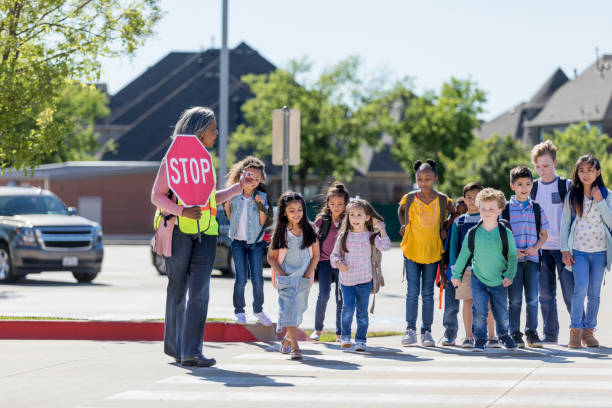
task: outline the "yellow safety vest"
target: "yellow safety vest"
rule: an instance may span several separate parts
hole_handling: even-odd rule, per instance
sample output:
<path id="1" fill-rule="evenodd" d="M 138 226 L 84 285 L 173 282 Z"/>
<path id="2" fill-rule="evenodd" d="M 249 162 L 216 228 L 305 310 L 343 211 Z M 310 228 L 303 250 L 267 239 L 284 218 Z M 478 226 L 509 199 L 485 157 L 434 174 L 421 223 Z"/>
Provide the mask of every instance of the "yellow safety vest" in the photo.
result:
<path id="1" fill-rule="evenodd" d="M 202 207 L 202 214 L 200 219 L 196 220 L 185 217 L 177 216 L 177 224 L 181 232 L 188 234 L 196 234 L 199 232 L 208 235 L 219 235 L 219 227 L 216 217 L 217 213 L 216 194 L 216 188 L 214 188 L 206 206 Z M 154 219 L 154 226 L 156 230 L 163 217 L 162 212 L 158 207 Z M 213 174 L 216 182 L 216 173 L 213 168 Z M 181 201 L 177 200 L 178 205 L 183 205 Z"/>

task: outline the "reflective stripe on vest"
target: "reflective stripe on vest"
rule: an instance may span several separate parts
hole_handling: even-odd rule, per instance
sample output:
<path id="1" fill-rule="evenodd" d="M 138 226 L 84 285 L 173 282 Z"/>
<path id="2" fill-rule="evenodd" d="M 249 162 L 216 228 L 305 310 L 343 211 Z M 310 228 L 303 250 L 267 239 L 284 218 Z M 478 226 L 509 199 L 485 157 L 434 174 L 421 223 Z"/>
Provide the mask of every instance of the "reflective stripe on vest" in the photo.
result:
<path id="1" fill-rule="evenodd" d="M 208 202 L 205 207 L 201 207 L 202 214 L 198 225 L 198 221 L 185 217 L 177 217 L 178 226 L 181 232 L 188 234 L 196 234 L 199 232 L 208 235 L 219 235 L 219 226 L 216 217 L 217 213 L 216 194 L 216 187 L 212 192 Z M 213 167 L 213 174 L 215 183 L 216 185 L 216 173 Z M 179 201 L 177 201 L 179 205 L 183 204 Z"/>

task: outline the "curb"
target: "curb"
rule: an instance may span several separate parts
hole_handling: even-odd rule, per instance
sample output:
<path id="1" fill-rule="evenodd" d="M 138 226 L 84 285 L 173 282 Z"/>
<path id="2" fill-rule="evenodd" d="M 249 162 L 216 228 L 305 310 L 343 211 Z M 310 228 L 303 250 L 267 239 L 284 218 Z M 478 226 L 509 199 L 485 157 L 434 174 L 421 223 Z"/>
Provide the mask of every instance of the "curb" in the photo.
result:
<path id="1" fill-rule="evenodd" d="M 77 340 L 124 341 L 163 341 L 164 322 L 116 321 L 56 321 L 34 320 L 9 320 L 0 322 L 0 339 L 9 340 Z M 275 331 L 275 325 L 267 327 L 259 324 L 238 325 L 234 323 L 216 322 L 206 322 L 204 341 L 213 342 L 243 342 L 278 341 L 278 337 Z M 304 331 L 298 328 L 298 340 L 305 341 L 309 339 Z"/>

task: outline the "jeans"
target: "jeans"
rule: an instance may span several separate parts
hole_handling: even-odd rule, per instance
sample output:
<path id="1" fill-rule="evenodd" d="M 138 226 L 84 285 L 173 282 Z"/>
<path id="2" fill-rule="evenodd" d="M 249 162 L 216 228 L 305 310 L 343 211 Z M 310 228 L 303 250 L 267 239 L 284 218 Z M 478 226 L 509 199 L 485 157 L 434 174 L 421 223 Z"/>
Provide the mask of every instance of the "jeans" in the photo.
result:
<path id="1" fill-rule="evenodd" d="M 168 258 L 164 256 L 168 280 L 164 329 L 164 352 L 172 357 L 185 359 L 200 356 L 202 352 L 202 346 L 209 299 L 210 276 L 214 265 L 217 236 L 201 234 L 201 241 L 196 234 L 185 234 L 175 227 L 172 238 L 172 256 Z M 186 302 L 187 292 L 189 296 Z"/>
<path id="2" fill-rule="evenodd" d="M 244 293 L 249 274 L 249 271 L 253 292 L 253 309 L 254 313 L 261 313 L 264 301 L 263 280 L 263 242 L 251 244 L 247 244 L 246 241 L 233 240 L 231 245 L 232 255 L 234 261 L 236 273 L 233 295 L 234 314 L 245 313 L 245 298 Z"/>
<path id="3" fill-rule="evenodd" d="M 572 272 L 566 270 L 562 260 L 562 255 L 560 250 L 542 250 L 541 255 L 542 259 L 539 280 L 540 294 L 539 299 L 543 322 L 543 332 L 546 339 L 558 340 L 559 324 L 557 310 L 557 302 L 556 295 L 557 285 L 556 281 L 558 277 L 564 302 L 569 313 L 571 310 L 571 299 L 574 288 L 574 278 Z"/>
<path id="4" fill-rule="evenodd" d="M 588 253 L 574 250 L 572 254 L 575 262 L 573 266 L 574 284 L 574 289 L 571 302 L 570 325 L 571 328 L 588 329 L 594 329 L 597 324 L 597 318 L 600 301 L 600 293 L 607 260 L 605 251 L 593 253 Z M 586 315 L 584 311 L 584 306 L 585 296 L 587 300 Z"/>
<path id="5" fill-rule="evenodd" d="M 434 284 L 437 271 L 438 262 L 427 264 L 419 264 L 404 257 L 407 282 L 406 309 L 406 315 L 407 329 L 416 330 L 416 324 L 418 312 L 418 302 L 419 292 L 421 293 L 422 301 L 422 321 L 421 334 L 427 331 L 431 332 L 431 327 L 433 322 L 434 306 L 433 293 L 434 295 Z"/>
<path id="6" fill-rule="evenodd" d="M 443 325 L 445 329 L 444 337 L 445 337 L 451 340 L 455 340 L 457 335 L 458 327 L 458 318 L 457 318 L 459 310 L 460 300 L 455 299 L 455 295 L 456 289 L 450 284 L 444 287 L 444 304 Z"/>
<path id="7" fill-rule="evenodd" d="M 317 268 L 319 283 L 319 292 L 317 300 L 315 316 L 315 330 L 319 331 L 323 330 L 326 309 L 330 296 L 332 282 L 336 283 L 335 297 L 336 303 L 336 334 L 341 335 L 341 321 L 342 299 L 339 293 L 339 273 L 338 269 L 332 268 L 331 264 L 329 260 L 324 260 L 319 262 Z"/>
<path id="8" fill-rule="evenodd" d="M 351 336 L 351 328 L 353 317 L 356 311 L 357 329 L 355 335 L 355 341 L 365 343 L 369 322 L 368 311 L 369 299 L 372 286 L 372 281 L 352 286 L 341 285 L 342 296 L 343 300 L 341 326 L 341 338 L 348 340 Z"/>
<path id="9" fill-rule="evenodd" d="M 508 288 L 509 310 L 509 325 L 510 333 L 520 332 L 520 320 L 522 307 L 523 293 L 524 292 L 526 307 L 526 331 L 536 331 L 538 324 L 538 280 L 539 264 L 532 261 L 518 262 L 516 275 L 512 283 Z"/>
<path id="10" fill-rule="evenodd" d="M 477 278 L 475 274 L 472 274 L 471 285 L 473 300 L 475 311 L 473 326 L 474 335 L 476 340 L 487 340 L 487 317 L 490 303 L 495 322 L 496 328 L 497 336 L 501 337 L 508 334 L 508 288 L 501 285 L 493 287 L 486 286 Z"/>

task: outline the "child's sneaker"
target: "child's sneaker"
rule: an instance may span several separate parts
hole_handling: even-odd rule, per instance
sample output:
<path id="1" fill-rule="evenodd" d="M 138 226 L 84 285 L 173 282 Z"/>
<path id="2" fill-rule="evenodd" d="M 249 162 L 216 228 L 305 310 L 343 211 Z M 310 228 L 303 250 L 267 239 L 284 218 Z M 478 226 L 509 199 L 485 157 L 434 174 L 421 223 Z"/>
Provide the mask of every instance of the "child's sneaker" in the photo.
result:
<path id="1" fill-rule="evenodd" d="M 243 313 L 236 313 L 235 316 L 236 320 L 236 324 L 242 325 L 246 325 L 247 324 L 246 315 Z"/>
<path id="2" fill-rule="evenodd" d="M 473 348 L 475 343 L 474 342 L 474 338 L 467 337 L 463 339 L 461 347 L 464 348 Z"/>
<path id="3" fill-rule="evenodd" d="M 355 351 L 361 352 L 366 351 L 366 343 L 360 341 L 355 343 Z"/>
<path id="4" fill-rule="evenodd" d="M 483 339 L 479 339 L 475 341 L 472 351 L 475 352 L 484 352 L 486 348 L 487 342 L 487 340 Z"/>
<path id="5" fill-rule="evenodd" d="M 316 330 L 315 331 L 314 330 L 310 336 L 311 339 L 315 341 L 319 341 L 320 339 L 320 334 L 318 334 Z"/>
<path id="6" fill-rule="evenodd" d="M 517 344 L 514 339 L 510 336 L 506 334 L 499 338 L 500 343 L 502 343 L 506 349 L 515 349 L 517 348 Z M 522 335 L 521 338 L 522 340 Z"/>
<path id="7" fill-rule="evenodd" d="M 517 347 L 520 348 L 525 348 L 525 343 L 523 339 L 523 334 L 520 332 L 514 332 L 516 333 L 512 333 L 512 338 L 516 344 Z"/>
<path id="8" fill-rule="evenodd" d="M 266 314 L 262 311 L 263 312 L 255 313 L 255 316 L 260 323 L 264 326 L 268 327 L 272 325 L 272 321 L 268 318 Z"/>
<path id="9" fill-rule="evenodd" d="M 493 337 L 487 340 L 487 348 L 501 348 L 501 345 L 497 337 Z"/>
<path id="10" fill-rule="evenodd" d="M 410 346 L 414 346 L 417 344 L 417 340 L 416 331 L 412 329 L 407 329 L 401 341 L 401 345 L 405 347 Z"/>
<path id="11" fill-rule="evenodd" d="M 444 346 L 455 346 L 455 340 L 453 339 L 447 338 L 449 337 L 444 337 L 441 342 L 441 345 Z"/>
<path id="12" fill-rule="evenodd" d="M 423 347 L 435 347 L 435 341 L 429 331 L 427 331 L 421 334 L 421 343 Z"/>
<path id="13" fill-rule="evenodd" d="M 353 345 L 350 339 L 341 339 L 341 348 L 343 349 L 347 349 L 352 347 Z"/>
<path id="14" fill-rule="evenodd" d="M 543 346 L 541 341 L 536 331 L 534 330 L 530 330 L 525 332 L 527 345 L 532 348 L 542 348 Z"/>

